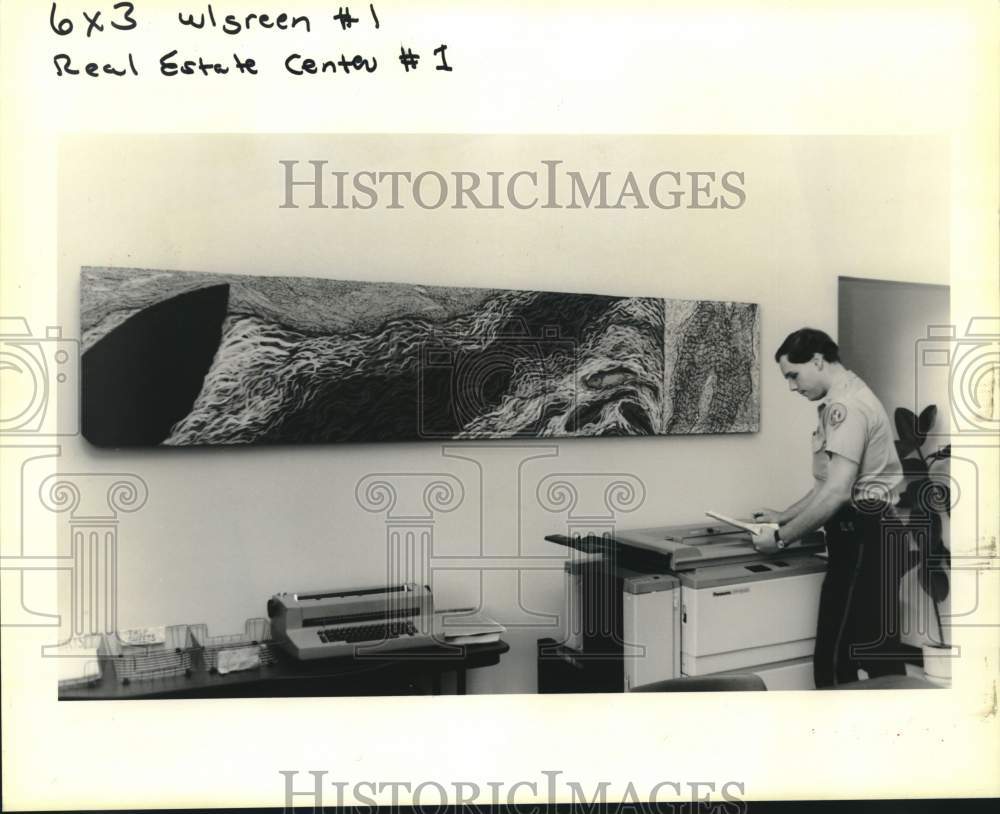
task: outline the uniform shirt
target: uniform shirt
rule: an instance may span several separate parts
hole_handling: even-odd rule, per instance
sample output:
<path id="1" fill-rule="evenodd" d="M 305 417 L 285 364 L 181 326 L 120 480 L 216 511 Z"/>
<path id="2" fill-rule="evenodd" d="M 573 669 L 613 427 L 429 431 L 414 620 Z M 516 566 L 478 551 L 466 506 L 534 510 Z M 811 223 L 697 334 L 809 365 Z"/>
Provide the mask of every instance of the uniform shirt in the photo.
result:
<path id="1" fill-rule="evenodd" d="M 830 456 L 837 453 L 858 465 L 858 475 L 853 488 L 853 497 L 881 498 L 889 502 L 902 478 L 902 467 L 896 452 L 892 429 L 885 409 L 867 385 L 852 372 L 846 370 L 846 375 L 830 389 L 818 406 L 818 423 L 812 439 L 813 475 L 819 486 L 827 480 Z"/>

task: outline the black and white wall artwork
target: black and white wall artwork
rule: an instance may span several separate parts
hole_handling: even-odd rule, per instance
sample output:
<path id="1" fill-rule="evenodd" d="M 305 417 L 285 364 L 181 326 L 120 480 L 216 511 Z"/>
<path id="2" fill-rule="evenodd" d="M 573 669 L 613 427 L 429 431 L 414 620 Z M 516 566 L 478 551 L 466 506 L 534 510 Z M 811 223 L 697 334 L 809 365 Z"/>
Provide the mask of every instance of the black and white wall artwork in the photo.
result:
<path id="1" fill-rule="evenodd" d="M 83 268 L 81 283 L 83 435 L 96 446 L 179 446 L 645 435 L 755 432 L 759 427 L 759 315 L 755 304 L 493 289 L 479 289 L 289 277 L 260 277 L 112 268 Z"/>

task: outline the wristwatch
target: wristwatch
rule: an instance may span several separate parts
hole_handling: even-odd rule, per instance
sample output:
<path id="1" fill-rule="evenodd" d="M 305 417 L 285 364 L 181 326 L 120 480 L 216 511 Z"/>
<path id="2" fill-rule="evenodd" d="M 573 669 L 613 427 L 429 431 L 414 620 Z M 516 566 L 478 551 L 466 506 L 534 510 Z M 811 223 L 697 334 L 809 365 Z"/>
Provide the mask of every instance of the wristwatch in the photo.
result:
<path id="1" fill-rule="evenodd" d="M 787 544 L 786 542 L 780 539 L 779 533 L 779 529 L 774 529 L 774 540 L 776 545 L 779 550 L 781 550 L 785 548 Z"/>

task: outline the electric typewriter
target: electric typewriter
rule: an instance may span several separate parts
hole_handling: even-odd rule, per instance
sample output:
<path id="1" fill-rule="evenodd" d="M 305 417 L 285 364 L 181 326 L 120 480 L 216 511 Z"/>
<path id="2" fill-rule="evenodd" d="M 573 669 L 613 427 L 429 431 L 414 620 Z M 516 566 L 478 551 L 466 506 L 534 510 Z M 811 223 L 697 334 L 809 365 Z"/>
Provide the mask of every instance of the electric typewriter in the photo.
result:
<path id="1" fill-rule="evenodd" d="M 378 656 L 384 652 L 433 644 L 432 628 L 433 604 L 430 588 L 410 583 L 400 585 L 317 592 L 279 592 L 268 600 L 267 611 L 275 641 L 294 657 L 304 660 L 343 656 Z"/>

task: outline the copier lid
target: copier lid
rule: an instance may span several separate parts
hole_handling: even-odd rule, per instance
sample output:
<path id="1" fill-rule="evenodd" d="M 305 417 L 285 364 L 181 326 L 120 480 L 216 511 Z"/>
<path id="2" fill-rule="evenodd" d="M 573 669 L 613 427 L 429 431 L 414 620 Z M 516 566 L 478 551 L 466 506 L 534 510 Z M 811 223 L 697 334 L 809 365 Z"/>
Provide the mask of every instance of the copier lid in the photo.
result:
<path id="1" fill-rule="evenodd" d="M 669 556 L 671 570 L 679 571 L 716 564 L 746 562 L 768 557 L 755 551 L 749 533 L 724 524 L 689 524 L 616 531 L 613 538 L 621 545 L 661 552 Z M 793 546 L 777 553 L 783 558 L 792 558 L 817 552 L 825 546 L 825 537 L 817 531 Z"/>
<path id="2" fill-rule="evenodd" d="M 680 571 L 714 564 L 756 561 L 768 557 L 754 550 L 749 533 L 723 524 L 689 524 L 661 526 L 629 530 L 616 530 L 611 534 L 568 537 L 554 534 L 545 539 L 590 553 L 611 553 L 615 549 L 628 549 L 649 552 L 661 558 L 663 568 L 658 570 Z M 825 543 L 822 533 L 816 532 L 797 544 L 778 553 L 783 559 L 821 551 Z"/>
<path id="3" fill-rule="evenodd" d="M 756 558 L 760 556 L 753 548 L 751 538 L 747 532 L 722 525 L 691 524 L 616 531 L 614 537 L 619 544 L 659 552 L 668 555 L 671 570 L 677 571 L 713 563 Z"/>

